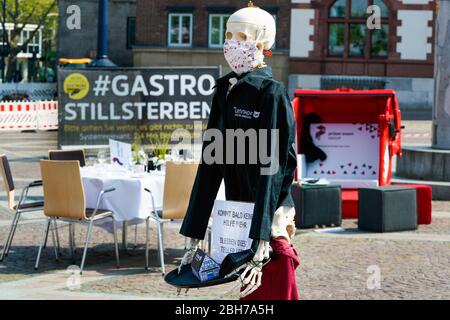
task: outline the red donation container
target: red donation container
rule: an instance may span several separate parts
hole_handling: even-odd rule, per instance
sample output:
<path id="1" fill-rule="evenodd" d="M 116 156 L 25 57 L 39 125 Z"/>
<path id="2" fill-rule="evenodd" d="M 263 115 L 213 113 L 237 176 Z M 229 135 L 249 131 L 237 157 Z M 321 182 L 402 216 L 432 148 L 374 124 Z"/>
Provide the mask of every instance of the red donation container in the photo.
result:
<path id="1" fill-rule="evenodd" d="M 401 115 L 396 94 L 393 90 L 362 90 L 339 89 L 335 90 L 296 90 L 293 103 L 297 126 L 297 143 L 299 158 L 299 163 L 298 178 L 325 178 L 332 183 L 342 185 L 343 218 L 358 218 L 357 189 L 363 187 L 389 185 L 391 181 L 392 159 L 395 154 L 401 156 Z"/>

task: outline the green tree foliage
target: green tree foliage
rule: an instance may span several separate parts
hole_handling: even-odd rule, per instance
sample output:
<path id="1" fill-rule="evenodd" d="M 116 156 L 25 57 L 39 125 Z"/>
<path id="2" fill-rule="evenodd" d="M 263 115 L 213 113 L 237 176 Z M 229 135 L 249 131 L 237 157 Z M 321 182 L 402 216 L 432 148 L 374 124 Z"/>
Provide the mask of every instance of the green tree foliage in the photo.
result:
<path id="1" fill-rule="evenodd" d="M 5 23 L 12 23 L 14 27 L 10 34 L 6 33 L 6 52 L 4 54 L 7 59 L 7 68 L 6 81 L 11 81 L 14 72 L 18 54 L 23 51 L 38 32 L 40 28 L 43 28 L 44 37 L 49 34 L 52 27 L 53 21 L 51 21 L 51 17 L 57 13 L 57 0 L 6 0 L 6 8 L 5 21 L 3 21 L 3 11 L 0 15 L 3 33 L 6 31 Z M 20 41 L 22 32 L 26 24 L 34 24 L 37 26 L 32 31 L 28 33 L 28 37 L 21 44 Z M 0 4 L 4 1 L 0 0 Z"/>

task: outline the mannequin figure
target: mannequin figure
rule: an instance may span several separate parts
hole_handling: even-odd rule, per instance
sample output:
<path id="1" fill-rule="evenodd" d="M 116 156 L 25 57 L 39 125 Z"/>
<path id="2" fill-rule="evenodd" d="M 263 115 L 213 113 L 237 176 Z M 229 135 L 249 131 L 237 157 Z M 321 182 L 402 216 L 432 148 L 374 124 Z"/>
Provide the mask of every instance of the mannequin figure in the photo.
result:
<path id="1" fill-rule="evenodd" d="M 241 276 L 243 287 L 241 296 L 250 295 L 262 284 L 262 271 L 263 261 L 269 258 L 270 241 L 274 238 L 290 239 L 287 227 L 291 225 L 295 214 L 290 189 L 296 166 L 296 155 L 293 145 L 295 138 L 295 121 L 290 100 L 283 85 L 272 78 L 271 69 L 264 62 L 264 56 L 274 44 L 276 31 L 275 21 L 269 13 L 256 7 L 250 2 L 248 7 L 237 11 L 228 19 L 224 49 L 224 56 L 233 72 L 218 79 L 207 129 L 214 128 L 223 131 L 230 129 L 276 130 L 278 134 L 277 146 L 279 150 L 277 155 L 271 150 L 271 165 L 264 164 L 258 160 L 258 164 L 228 164 L 207 164 L 203 162 L 200 164 L 187 212 L 180 233 L 191 238 L 191 246 L 182 260 L 182 265 L 190 262 L 200 239 L 204 238 L 209 218 L 220 183 L 224 178 L 227 200 L 253 202 L 255 205 L 249 237 L 258 243 L 253 259 L 247 265 Z M 275 173 L 263 174 L 261 169 L 272 165 L 275 156 L 279 167 Z M 236 109 L 243 110 L 254 117 L 242 117 Z M 210 142 L 204 141 L 203 152 Z"/>

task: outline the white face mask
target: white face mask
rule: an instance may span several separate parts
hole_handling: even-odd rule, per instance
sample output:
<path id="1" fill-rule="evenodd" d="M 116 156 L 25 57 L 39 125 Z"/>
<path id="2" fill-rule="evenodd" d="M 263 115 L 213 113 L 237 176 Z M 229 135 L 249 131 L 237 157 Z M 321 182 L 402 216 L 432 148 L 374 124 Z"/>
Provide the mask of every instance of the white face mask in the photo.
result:
<path id="1" fill-rule="evenodd" d="M 246 73 L 263 64 L 264 56 L 261 50 L 257 49 L 257 41 L 226 40 L 224 44 L 224 56 L 230 67 L 238 75 Z"/>

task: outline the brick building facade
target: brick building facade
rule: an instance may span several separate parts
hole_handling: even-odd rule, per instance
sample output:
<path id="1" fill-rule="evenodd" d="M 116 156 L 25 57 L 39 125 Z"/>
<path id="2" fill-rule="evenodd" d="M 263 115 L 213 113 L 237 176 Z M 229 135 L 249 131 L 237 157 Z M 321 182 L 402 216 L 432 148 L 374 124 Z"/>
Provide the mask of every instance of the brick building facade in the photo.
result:
<path id="1" fill-rule="evenodd" d="M 291 91 L 298 87 L 321 88 L 340 83 L 362 87 L 366 86 L 381 85 L 396 90 L 403 111 L 424 112 L 428 118 L 431 114 L 434 91 L 433 69 L 435 12 L 436 4 L 434 0 L 292 0 L 289 76 L 289 87 Z M 369 5 L 377 5 L 381 10 L 381 29 L 370 30 L 366 24 L 368 15 L 365 11 Z"/>
<path id="2" fill-rule="evenodd" d="M 193 33 L 194 33 L 192 48 L 208 48 L 208 36 L 209 14 L 230 14 L 247 5 L 246 0 L 232 0 L 224 1 L 218 0 L 212 1 L 198 0 L 194 1 L 190 0 L 167 0 L 163 1 L 139 0 L 137 6 L 137 23 L 136 40 L 138 45 L 154 47 L 164 47 L 168 46 L 168 21 L 167 16 L 172 13 L 190 13 L 194 15 Z M 258 0 L 257 5 L 263 9 L 276 16 L 284 17 L 284 19 L 277 19 L 277 31 L 278 33 L 276 47 L 287 49 L 289 48 L 290 8 L 290 0 L 280 0 L 276 1 L 270 0 Z"/>
<path id="3" fill-rule="evenodd" d="M 255 5 L 264 9 L 274 15 L 277 25 L 277 36 L 273 56 L 266 61 L 274 68 L 274 77 L 287 83 L 291 94 L 298 88 L 332 88 L 341 86 L 359 88 L 375 88 L 384 87 L 396 90 L 403 110 L 415 112 L 430 117 L 434 89 L 433 76 L 433 53 L 435 10 L 436 4 L 433 0 L 255 0 Z M 235 11 L 247 5 L 245 0 L 214 1 L 170 0 L 155 1 L 151 0 L 137 0 L 136 43 L 134 50 L 134 66 L 188 66 L 221 65 L 225 74 L 230 70 L 223 57 L 222 47 L 226 18 Z M 367 22 L 373 12 L 367 12 L 367 8 L 372 5 L 376 6 L 380 16 L 380 26 L 368 29 Z"/>
<path id="4" fill-rule="evenodd" d="M 217 0 L 213 1 L 197 0 L 166 0 L 162 1 L 144 0 L 137 0 L 136 46 L 134 48 L 134 66 L 181 66 L 222 65 L 222 73 L 226 73 L 230 70 L 223 56 L 222 48 L 223 38 L 218 32 L 223 34 L 226 18 L 238 9 L 247 6 L 247 0 Z M 274 68 L 274 76 L 279 79 L 288 82 L 288 51 L 290 40 L 290 13 L 291 5 L 290 0 L 259 0 L 254 3 L 269 12 L 275 17 L 277 25 L 277 37 L 273 56 L 266 61 Z M 176 33 L 172 25 L 182 24 L 184 29 L 191 29 L 189 39 L 173 42 L 171 33 Z M 217 41 L 212 41 L 213 37 Z"/>

